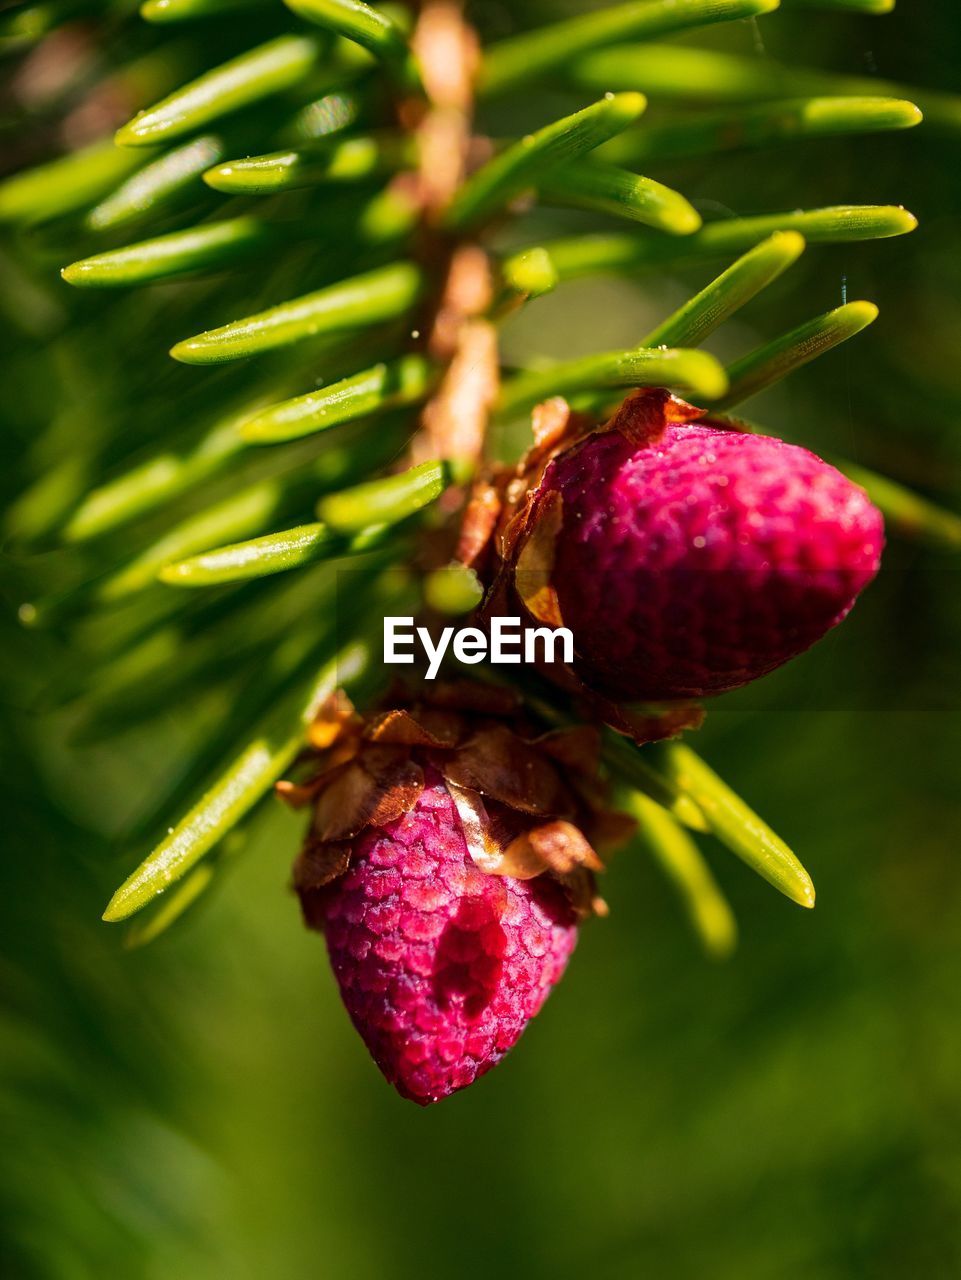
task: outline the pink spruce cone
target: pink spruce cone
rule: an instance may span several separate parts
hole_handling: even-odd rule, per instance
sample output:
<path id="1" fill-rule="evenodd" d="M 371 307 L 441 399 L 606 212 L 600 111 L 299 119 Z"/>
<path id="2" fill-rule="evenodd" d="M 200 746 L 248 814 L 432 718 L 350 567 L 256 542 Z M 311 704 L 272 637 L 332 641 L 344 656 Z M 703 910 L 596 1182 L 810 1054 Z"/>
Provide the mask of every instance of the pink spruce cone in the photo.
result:
<path id="1" fill-rule="evenodd" d="M 412 810 L 382 828 L 369 828 L 357 841 L 347 873 L 327 889 L 323 907 L 323 925 L 331 963 L 350 1017 L 382 1072 L 402 1095 L 425 1106 L 466 1087 L 498 1063 L 512 1047 L 562 975 L 577 938 L 577 921 L 565 888 L 545 874 L 529 880 L 483 874 L 472 862 L 455 810 L 441 777 L 428 774 L 426 785 Z"/>
<path id="2" fill-rule="evenodd" d="M 349 1015 L 382 1072 L 402 1095 L 425 1106 L 465 1087 L 502 1060 L 561 977 L 576 943 L 579 921 L 603 909 L 593 874 L 604 868 L 596 849 L 622 842 L 633 824 L 603 806 L 604 786 L 597 772 L 601 742 L 596 728 L 584 726 L 547 730 L 528 721 L 515 695 L 506 689 L 455 681 L 431 686 L 415 699 L 395 689 L 389 708 L 362 719 L 339 694 L 323 709 L 312 727 L 314 772 L 304 783 L 282 782 L 281 791 L 291 805 L 312 807 L 311 823 L 293 875 L 306 923 L 325 934 L 331 964 Z"/>
<path id="3" fill-rule="evenodd" d="M 877 571 L 884 540 L 882 517 L 860 488 L 808 450 L 776 439 L 702 425 L 667 425 L 656 439 L 640 441 L 616 429 L 592 433 L 555 456 L 545 469 L 528 518 L 532 529 L 554 493 L 562 499 L 549 576 L 562 620 L 574 633 L 577 673 L 586 684 L 608 698 L 625 701 L 695 698 L 733 689 L 765 674 L 807 649 L 844 618 Z"/>

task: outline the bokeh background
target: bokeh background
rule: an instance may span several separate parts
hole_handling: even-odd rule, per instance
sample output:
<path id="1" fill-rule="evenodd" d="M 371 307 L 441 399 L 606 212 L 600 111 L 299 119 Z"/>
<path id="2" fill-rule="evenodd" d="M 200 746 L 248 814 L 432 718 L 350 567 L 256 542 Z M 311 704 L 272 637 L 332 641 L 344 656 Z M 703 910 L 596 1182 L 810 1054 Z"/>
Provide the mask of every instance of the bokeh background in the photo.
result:
<path id="1" fill-rule="evenodd" d="M 150 844 L 126 838 L 218 709 L 164 710 L 140 728 L 85 748 L 72 741 L 72 711 L 49 708 L 64 650 L 14 616 L 46 562 L 8 545 L 0 662 L 3 707 L 0 947 L 4 1001 L 0 1085 L 3 1275 L 12 1279 L 223 1280 L 453 1276 L 730 1278 L 955 1276 L 961 1273 L 961 891 L 958 562 L 940 550 L 892 539 L 885 571 L 846 625 L 790 668 L 712 706 L 699 748 L 800 853 L 819 889 L 814 913 L 793 907 L 716 845 L 707 854 L 740 919 L 740 948 L 724 965 L 705 959 L 669 886 L 640 849 L 620 855 L 604 882 L 612 916 L 586 928 L 568 975 L 507 1063 L 468 1091 L 424 1112 L 397 1098 L 378 1076 L 340 1006 L 320 939 L 303 931 L 286 882 L 300 820 L 266 806 L 215 893 L 155 945 L 131 952 L 99 917 L 107 896 Z M 892 242 L 814 248 L 713 347 L 727 355 L 841 301 L 842 291 L 879 302 L 882 319 L 864 335 L 749 407 L 751 415 L 785 435 L 894 475 L 957 510 L 961 504 L 961 139 L 919 129 L 909 134 L 827 142 L 688 163 L 658 171 L 704 210 L 744 213 L 846 202 L 906 203 L 922 220 L 919 232 Z M 746 23 L 697 40 L 765 58 L 960 91 L 961 17 L 947 0 L 904 0 L 884 19 L 794 12 L 758 28 Z M 5 334 L 0 340 L 0 408 L 9 455 L 0 482 L 10 501 L 23 488 L 18 466 L 50 409 L 93 412 L 121 352 L 75 367 L 67 325 L 38 337 L 17 324 L 33 291 L 95 323 L 36 257 L 3 247 Z M 703 266 L 675 275 L 581 282 L 533 306 L 508 329 L 508 351 L 517 361 L 625 345 L 712 274 Z M 561 12 L 562 5 L 478 4 L 476 20 L 493 34 Z M 536 121 L 570 100 L 558 90 L 522 104 Z M 544 234 L 578 226 L 576 215 L 537 216 Z M 5 135 L 15 152 L 29 145 L 14 117 Z"/>

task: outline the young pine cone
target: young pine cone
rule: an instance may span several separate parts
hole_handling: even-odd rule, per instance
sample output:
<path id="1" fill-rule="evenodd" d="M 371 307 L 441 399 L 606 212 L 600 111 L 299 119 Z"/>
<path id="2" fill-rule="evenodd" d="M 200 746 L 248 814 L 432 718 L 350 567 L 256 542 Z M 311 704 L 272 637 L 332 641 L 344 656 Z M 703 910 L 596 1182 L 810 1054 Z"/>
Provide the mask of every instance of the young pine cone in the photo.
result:
<path id="1" fill-rule="evenodd" d="M 515 714 L 513 698 L 498 690 L 466 685 L 431 688 L 431 704 L 398 707 L 366 721 L 346 712 L 330 734 L 330 718 L 318 728 L 326 745 L 317 759 L 318 772 L 306 786 L 283 785 L 288 800 L 313 805 L 312 827 L 293 874 L 307 924 L 322 932 L 347 1011 L 381 1071 L 402 1095 L 426 1106 L 470 1084 L 507 1054 L 562 975 L 577 939 L 579 920 L 602 905 L 594 894 L 593 871 L 602 867 L 591 843 L 627 834 L 624 821 L 595 810 L 597 738 L 593 729 L 530 735 Z"/>
<path id="2" fill-rule="evenodd" d="M 517 612 L 519 603 L 534 620 L 569 627 L 574 635 L 575 673 L 588 689 L 617 702 L 697 698 L 735 688 L 764 675 L 812 645 L 844 618 L 878 570 L 883 543 L 882 517 L 861 489 L 809 450 L 775 439 L 694 421 L 701 413 L 663 391 L 640 391 L 627 398 L 607 426 L 593 430 L 573 418 L 563 401 L 548 402 L 535 416 L 535 446 L 511 482 L 474 496 L 461 546 L 483 571 L 484 538 L 499 517 L 495 578 L 486 606 L 488 614 Z"/>

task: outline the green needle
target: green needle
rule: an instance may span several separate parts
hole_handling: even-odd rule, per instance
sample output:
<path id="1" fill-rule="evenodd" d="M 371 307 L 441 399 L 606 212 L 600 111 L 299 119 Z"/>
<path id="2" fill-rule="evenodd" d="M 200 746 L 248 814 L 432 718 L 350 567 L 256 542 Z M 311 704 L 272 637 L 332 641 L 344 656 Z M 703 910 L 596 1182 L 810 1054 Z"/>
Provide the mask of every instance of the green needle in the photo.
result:
<path id="1" fill-rule="evenodd" d="M 685 744 L 673 741 L 665 746 L 663 756 L 666 773 L 694 802 L 705 818 L 713 834 L 750 867 L 791 900 L 802 906 L 812 908 L 815 902 L 814 886 L 807 872 L 785 843 Z"/>
<path id="2" fill-rule="evenodd" d="M 322 51 L 322 45 L 310 36 L 280 36 L 206 73 L 153 106 L 141 112 L 117 132 L 116 141 L 122 147 L 150 146 L 176 138 L 203 127 L 216 119 L 303 82 L 316 65 Z"/>
<path id="3" fill-rule="evenodd" d="M 422 284 L 421 271 L 413 264 L 401 262 L 343 281 L 320 290 L 279 304 L 267 310 L 181 341 L 171 349 L 172 358 L 190 364 L 222 363 L 244 358 L 329 333 L 361 328 L 400 317 L 411 309 L 420 295 Z"/>
<path id="4" fill-rule="evenodd" d="M 778 0 L 635 0 L 635 2 L 604 8 L 498 42 L 487 50 L 479 88 L 483 94 L 501 93 L 568 64 L 573 51 L 584 52 L 636 38 L 646 39 L 714 23 L 755 17 L 772 12 L 778 7 Z"/>
<path id="5" fill-rule="evenodd" d="M 449 230 L 463 230 L 488 218 L 503 208 L 518 193 L 535 185 L 543 175 L 599 146 L 635 121 L 645 109 L 646 101 L 641 94 L 610 95 L 579 112 L 554 122 L 508 147 L 476 172 L 461 188 L 448 211 L 446 223 Z"/>

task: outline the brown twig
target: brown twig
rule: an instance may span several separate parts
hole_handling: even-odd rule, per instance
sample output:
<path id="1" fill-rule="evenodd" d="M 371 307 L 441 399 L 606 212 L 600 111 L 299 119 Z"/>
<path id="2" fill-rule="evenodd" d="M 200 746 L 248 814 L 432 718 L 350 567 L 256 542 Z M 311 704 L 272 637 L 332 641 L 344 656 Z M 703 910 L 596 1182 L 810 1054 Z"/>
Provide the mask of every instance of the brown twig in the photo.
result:
<path id="1" fill-rule="evenodd" d="M 497 394 L 499 365 L 496 332 L 486 317 L 493 299 L 490 262 L 480 245 L 451 242 L 440 226 L 441 216 L 482 149 L 472 135 L 474 80 L 479 63 L 479 43 L 457 0 L 424 0 L 412 40 L 429 103 L 417 126 L 419 149 L 418 187 L 424 217 L 419 255 L 438 283 L 424 323 L 424 342 L 431 355 L 447 365 L 437 391 L 422 412 L 422 430 L 412 447 L 415 459 L 441 456 L 475 461 L 482 456 L 490 411 Z"/>

